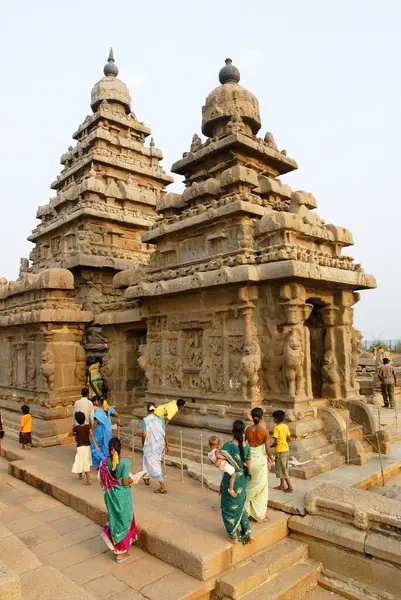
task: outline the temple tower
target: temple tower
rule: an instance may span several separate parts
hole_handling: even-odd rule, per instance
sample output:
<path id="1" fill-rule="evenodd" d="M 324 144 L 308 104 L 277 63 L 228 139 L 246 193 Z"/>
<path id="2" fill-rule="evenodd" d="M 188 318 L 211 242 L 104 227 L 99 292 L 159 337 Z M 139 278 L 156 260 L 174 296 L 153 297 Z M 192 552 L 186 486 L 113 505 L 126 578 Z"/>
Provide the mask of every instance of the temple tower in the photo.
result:
<path id="1" fill-rule="evenodd" d="M 127 86 L 117 77 L 118 71 L 111 48 L 107 63 L 104 68 L 104 76 L 93 88 L 91 94 L 91 113 L 72 136 L 76 142 L 60 159 L 64 169 L 50 187 L 57 192 L 47 205 L 39 207 L 37 215 L 40 222 L 28 239 L 36 244 L 30 255 L 34 274 L 50 267 L 62 267 L 71 270 L 74 275 L 76 297 L 83 307 L 95 315 L 118 300 L 121 292 L 111 284 L 115 273 L 136 264 L 146 264 L 153 247 L 141 241 L 141 236 L 156 219 L 155 207 L 164 194 L 164 187 L 173 181 L 159 165 L 162 155 L 151 137 L 149 146 L 144 144 L 151 132 L 131 111 L 131 98 Z M 104 349 L 105 342 L 98 328 L 89 327 L 84 338 L 87 351 L 96 353 Z"/>

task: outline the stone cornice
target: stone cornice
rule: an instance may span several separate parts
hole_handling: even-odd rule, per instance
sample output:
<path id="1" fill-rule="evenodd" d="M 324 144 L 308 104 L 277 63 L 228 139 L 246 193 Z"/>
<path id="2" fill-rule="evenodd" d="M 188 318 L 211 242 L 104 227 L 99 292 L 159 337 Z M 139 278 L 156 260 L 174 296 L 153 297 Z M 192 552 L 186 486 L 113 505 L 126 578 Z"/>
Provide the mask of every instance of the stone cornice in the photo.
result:
<path id="1" fill-rule="evenodd" d="M 80 135 L 92 125 L 102 118 L 131 129 L 140 133 L 146 137 L 151 134 L 151 130 L 141 122 L 140 122 L 134 117 L 124 115 L 118 112 L 109 109 L 103 106 L 100 106 L 96 113 L 87 117 L 83 123 L 79 127 L 77 131 L 72 135 L 73 139 L 78 139 Z"/>
<path id="2" fill-rule="evenodd" d="M 229 284 L 241 284 L 249 282 L 253 283 L 276 280 L 297 279 L 304 281 L 306 285 L 314 286 L 317 282 L 324 285 L 328 283 L 350 288 L 354 290 L 376 288 L 376 282 L 374 277 L 366 274 L 362 271 L 351 271 L 290 260 L 257 265 L 244 265 L 232 267 L 224 267 L 218 270 L 208 272 L 196 273 L 194 275 L 151 283 L 144 282 L 126 289 L 125 294 L 126 299 L 133 299 L 182 293 L 189 290 L 204 289 Z"/>
<path id="3" fill-rule="evenodd" d="M 67 214 L 62 215 L 54 222 L 46 226 L 38 226 L 27 239 L 32 242 L 35 242 L 42 237 L 47 234 L 58 229 L 63 226 L 83 216 L 93 217 L 100 220 L 117 222 L 136 226 L 143 229 L 148 229 L 149 225 L 153 222 L 153 218 L 137 217 L 131 216 L 128 211 L 120 209 L 121 213 L 120 215 L 113 212 L 101 212 L 96 208 L 82 207 L 84 208 L 78 208 Z"/>
<path id="4" fill-rule="evenodd" d="M 210 207 L 199 213 L 192 216 L 183 217 L 182 214 L 178 216 L 176 221 L 171 223 L 166 224 L 163 220 L 152 229 L 145 233 L 142 237 L 142 241 L 146 242 L 155 243 L 157 239 L 186 228 L 196 227 L 209 221 L 214 221 L 218 218 L 237 215 L 242 213 L 251 217 L 261 217 L 266 214 L 267 209 L 259 205 L 244 201 L 237 200 L 223 205 L 216 208 Z"/>
<path id="5" fill-rule="evenodd" d="M 93 314 L 88 311 L 58 309 L 42 309 L 44 310 L 30 311 L 21 311 L 5 316 L 0 315 L 0 327 L 8 327 L 38 323 L 88 323 L 93 320 Z"/>
<path id="6" fill-rule="evenodd" d="M 64 181 L 86 166 L 96 163 L 100 163 L 124 170 L 124 171 L 146 176 L 162 183 L 166 185 L 174 181 L 172 177 L 167 175 L 159 166 L 145 167 L 138 165 L 135 158 L 130 159 L 132 162 L 125 161 L 122 160 L 119 156 L 107 149 L 100 149 L 94 148 L 75 163 L 72 167 L 65 170 L 51 185 L 51 189 L 59 190 Z M 109 155 L 104 154 L 102 150 L 106 150 Z"/>
<path id="7" fill-rule="evenodd" d="M 188 155 L 174 163 L 171 168 L 172 172 L 182 175 L 186 175 L 198 165 L 206 161 L 212 161 L 216 155 L 228 150 L 237 148 L 243 150 L 245 154 L 252 155 L 258 158 L 264 163 L 270 165 L 281 175 L 292 171 L 298 168 L 297 162 L 269 146 L 261 139 L 254 139 L 241 133 L 235 133 L 216 141 L 212 141 L 196 152 L 189 152 Z"/>

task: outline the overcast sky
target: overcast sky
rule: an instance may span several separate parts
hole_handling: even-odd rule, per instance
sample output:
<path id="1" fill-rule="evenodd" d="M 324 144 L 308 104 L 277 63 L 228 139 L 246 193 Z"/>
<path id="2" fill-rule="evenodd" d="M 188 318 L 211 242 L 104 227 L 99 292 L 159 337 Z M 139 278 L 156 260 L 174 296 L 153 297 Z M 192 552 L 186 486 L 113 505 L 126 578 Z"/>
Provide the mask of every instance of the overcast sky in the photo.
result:
<path id="1" fill-rule="evenodd" d="M 241 72 L 241 83 L 259 98 L 263 125 L 261 132 L 272 131 L 280 148 L 286 148 L 289 156 L 297 160 L 300 170 L 283 178 L 294 189 L 303 189 L 316 195 L 320 217 L 351 230 L 356 243 L 351 253 L 378 282 L 378 290 L 362 292 L 356 311 L 356 325 L 369 338 L 401 336 L 399 256 L 401 243 L 400 195 L 401 185 L 400 154 L 401 122 L 401 0 L 219 0 L 186 1 L 85 0 L 64 2 L 23 0 L 2 3 L 0 14 L 1 66 L 0 104 L 2 141 L 0 148 L 1 193 L 3 210 L 0 255 L 0 277 L 17 278 L 20 256 L 28 256 L 31 244 L 25 240 L 36 223 L 36 207 L 47 202 L 52 195 L 49 186 L 60 171 L 59 159 L 71 143 L 71 135 L 89 112 L 90 89 L 101 77 L 109 48 L 112 44 L 121 79 L 130 87 L 133 112 L 152 129 L 157 146 L 163 150 L 165 170 L 188 149 L 193 133 L 200 132 L 201 108 L 208 93 L 218 84 L 217 73 L 228 55 Z M 180 180 L 169 188 L 180 190 Z"/>

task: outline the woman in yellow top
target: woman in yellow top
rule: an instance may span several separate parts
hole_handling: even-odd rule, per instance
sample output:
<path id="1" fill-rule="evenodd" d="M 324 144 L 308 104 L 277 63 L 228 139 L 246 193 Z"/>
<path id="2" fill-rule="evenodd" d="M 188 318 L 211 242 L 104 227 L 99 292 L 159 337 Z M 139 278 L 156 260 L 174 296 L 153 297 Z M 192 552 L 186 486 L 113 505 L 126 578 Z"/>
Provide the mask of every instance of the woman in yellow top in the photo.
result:
<path id="1" fill-rule="evenodd" d="M 24 449 L 26 444 L 29 449 L 32 447 L 32 416 L 30 415 L 30 411 L 29 406 L 25 405 L 21 405 L 21 411 L 22 413 L 20 426 L 19 441 L 21 445 L 22 449 Z"/>
<path id="2" fill-rule="evenodd" d="M 154 410 L 153 414 L 159 417 L 163 418 L 163 419 L 167 425 L 171 420 L 177 413 L 177 412 L 183 408 L 185 404 L 185 400 L 181 399 L 177 399 L 179 400 L 174 400 L 168 403 L 160 405 Z"/>

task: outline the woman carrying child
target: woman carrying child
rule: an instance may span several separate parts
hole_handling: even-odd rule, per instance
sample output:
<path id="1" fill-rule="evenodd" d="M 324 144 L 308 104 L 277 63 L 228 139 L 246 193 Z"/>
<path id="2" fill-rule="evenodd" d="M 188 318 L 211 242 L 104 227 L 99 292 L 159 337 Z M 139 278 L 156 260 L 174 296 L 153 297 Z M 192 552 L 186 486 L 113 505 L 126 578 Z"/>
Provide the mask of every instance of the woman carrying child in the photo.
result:
<path id="1" fill-rule="evenodd" d="M 246 496 L 246 486 L 250 465 L 250 449 L 244 438 L 245 424 L 240 420 L 236 420 L 233 424 L 233 436 L 232 440 L 226 443 L 221 450 L 221 454 L 235 469 L 235 482 L 234 489 L 236 496 L 235 498 L 230 492 L 230 475 L 226 472 L 223 477 L 221 485 L 221 502 L 222 518 L 231 542 L 236 543 L 240 541 L 245 544 L 250 543 L 254 540 L 251 530 L 248 516 L 245 508 Z"/>
<path id="2" fill-rule="evenodd" d="M 246 429 L 245 433 L 245 437 L 250 447 L 251 464 L 250 473 L 251 477 L 247 482 L 247 496 L 246 509 L 249 517 L 258 522 L 268 521 L 269 517 L 266 515 L 268 502 L 268 460 L 273 463 L 273 457 L 270 450 L 269 439 L 269 431 L 262 425 L 263 411 L 261 408 L 254 408 L 251 412 L 251 417 L 254 424 Z"/>

